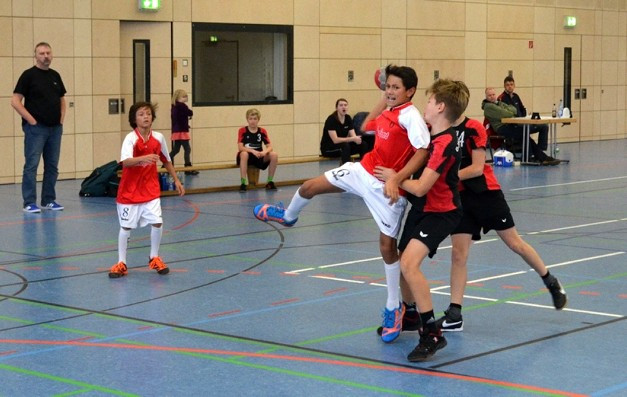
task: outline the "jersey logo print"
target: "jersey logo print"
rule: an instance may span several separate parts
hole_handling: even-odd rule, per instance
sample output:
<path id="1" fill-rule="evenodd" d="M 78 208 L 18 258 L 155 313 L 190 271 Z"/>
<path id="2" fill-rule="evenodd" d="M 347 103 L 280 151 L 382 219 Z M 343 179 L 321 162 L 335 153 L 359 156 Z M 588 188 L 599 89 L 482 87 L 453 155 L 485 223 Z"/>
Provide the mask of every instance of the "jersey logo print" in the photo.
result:
<path id="1" fill-rule="evenodd" d="M 424 233 L 421 231 L 419 231 L 419 233 L 420 237 L 424 238 L 428 237 L 428 234 Z"/>
<path id="2" fill-rule="evenodd" d="M 504 223 L 507 221 L 507 218 L 505 218 L 500 220 Z"/>

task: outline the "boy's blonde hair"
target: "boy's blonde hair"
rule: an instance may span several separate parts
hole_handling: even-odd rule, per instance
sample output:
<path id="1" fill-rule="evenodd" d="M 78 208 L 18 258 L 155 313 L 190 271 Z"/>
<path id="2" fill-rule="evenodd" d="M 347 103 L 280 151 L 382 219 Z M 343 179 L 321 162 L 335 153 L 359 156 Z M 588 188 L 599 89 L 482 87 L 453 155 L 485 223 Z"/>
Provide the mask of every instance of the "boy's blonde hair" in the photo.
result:
<path id="1" fill-rule="evenodd" d="M 185 90 L 181 89 L 176 89 L 172 97 L 172 105 L 175 105 L 177 101 L 181 98 L 185 96 L 187 96 L 187 92 Z"/>
<path id="2" fill-rule="evenodd" d="M 469 91 L 464 82 L 447 79 L 438 79 L 426 91 L 426 95 L 433 95 L 436 103 L 444 103 L 446 107 L 445 108 L 444 116 L 451 123 L 457 120 L 465 111 L 469 101 Z"/>
<path id="3" fill-rule="evenodd" d="M 246 119 L 247 119 L 251 116 L 257 116 L 258 119 L 260 119 L 260 112 L 258 109 L 252 108 L 250 109 L 248 109 L 246 113 Z"/>

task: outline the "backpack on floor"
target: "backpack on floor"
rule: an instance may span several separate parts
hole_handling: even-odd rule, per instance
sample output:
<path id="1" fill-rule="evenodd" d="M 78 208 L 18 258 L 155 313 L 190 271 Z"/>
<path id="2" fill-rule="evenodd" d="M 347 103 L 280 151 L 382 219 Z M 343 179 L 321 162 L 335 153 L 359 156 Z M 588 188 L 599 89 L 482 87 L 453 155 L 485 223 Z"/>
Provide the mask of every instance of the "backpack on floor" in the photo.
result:
<path id="1" fill-rule="evenodd" d="M 101 197 L 105 196 L 116 197 L 120 179 L 116 173 L 121 169 L 121 165 L 116 161 L 114 160 L 97 168 L 92 171 L 92 172 L 81 184 L 81 188 L 79 192 L 79 196 L 84 197 Z"/>

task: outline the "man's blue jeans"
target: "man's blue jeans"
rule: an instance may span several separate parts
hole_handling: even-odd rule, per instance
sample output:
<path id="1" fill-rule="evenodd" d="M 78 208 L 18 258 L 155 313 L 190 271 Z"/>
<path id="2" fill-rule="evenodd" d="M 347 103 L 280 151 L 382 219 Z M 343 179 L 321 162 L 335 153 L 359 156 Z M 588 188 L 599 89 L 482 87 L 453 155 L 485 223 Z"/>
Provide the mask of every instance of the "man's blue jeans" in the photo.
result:
<path id="1" fill-rule="evenodd" d="M 22 184 L 23 206 L 30 204 L 36 204 L 37 199 L 36 184 L 37 169 L 41 158 L 43 157 L 44 163 L 44 169 L 41 201 L 41 205 L 44 206 L 56 200 L 55 187 L 58 175 L 58 165 L 60 156 L 61 142 L 63 130 L 63 126 L 59 125 L 51 127 L 38 124 L 33 126 L 27 123 L 22 126 L 24 133 L 24 152 L 25 162 L 23 170 Z"/>

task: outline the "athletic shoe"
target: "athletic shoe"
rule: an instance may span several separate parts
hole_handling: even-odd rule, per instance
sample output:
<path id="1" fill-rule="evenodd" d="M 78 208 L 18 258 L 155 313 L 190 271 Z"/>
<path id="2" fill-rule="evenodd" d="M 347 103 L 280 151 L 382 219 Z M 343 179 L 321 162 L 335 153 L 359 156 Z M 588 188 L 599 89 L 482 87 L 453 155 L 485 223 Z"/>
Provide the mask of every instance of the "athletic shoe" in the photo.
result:
<path id="1" fill-rule="evenodd" d="M 27 204 L 23 209 L 24 212 L 31 213 L 41 213 L 41 209 L 35 204 Z"/>
<path id="2" fill-rule="evenodd" d="M 436 321 L 436 326 L 443 331 L 452 332 L 458 332 L 463 331 L 463 319 L 461 315 L 458 319 L 452 318 L 449 314 L 448 310 L 445 310 L 444 313 L 445 315 L 440 318 Z"/>
<path id="3" fill-rule="evenodd" d="M 405 306 L 401 303 L 398 308 L 391 310 L 384 308 L 383 317 L 383 321 L 381 338 L 383 342 L 390 343 L 397 339 L 400 334 L 402 326 L 402 320 L 405 313 Z"/>
<path id="4" fill-rule="evenodd" d="M 185 171 L 185 175 L 193 175 L 191 176 L 199 175 L 199 171 L 194 170 L 192 171 Z"/>
<path id="5" fill-rule="evenodd" d="M 414 349 L 406 358 L 411 362 L 418 362 L 426 360 L 434 355 L 436 351 L 441 349 L 445 347 L 447 343 L 446 339 L 442 336 L 441 331 L 435 332 L 437 333 L 429 332 L 420 335 L 420 340 L 418 345 Z"/>
<path id="6" fill-rule="evenodd" d="M 169 273 L 169 269 L 159 256 L 157 256 L 150 259 L 149 263 L 149 267 L 152 269 L 157 270 L 158 274 L 163 275 Z"/>
<path id="7" fill-rule="evenodd" d="M 64 209 L 64 207 L 54 201 L 43 206 L 44 209 L 56 211 L 60 211 Z"/>
<path id="8" fill-rule="evenodd" d="M 298 218 L 288 221 L 284 220 L 285 210 L 281 201 L 276 205 L 264 204 L 260 204 L 254 207 L 253 212 L 254 216 L 258 219 L 265 222 L 272 221 L 276 222 L 286 227 L 291 227 L 297 222 Z"/>
<path id="9" fill-rule="evenodd" d="M 268 190 L 277 190 L 277 188 L 272 180 L 265 185 L 265 189 Z"/>
<path id="10" fill-rule="evenodd" d="M 128 271 L 126 264 L 124 262 L 120 262 L 115 265 L 112 266 L 109 272 L 109 278 L 118 278 L 127 275 Z"/>
<path id="11" fill-rule="evenodd" d="M 567 296 L 563 288 L 558 280 L 554 277 L 554 281 L 550 283 L 547 287 L 552 297 L 554 305 L 557 310 L 560 310 L 566 306 L 567 302 Z"/>
<path id="12" fill-rule="evenodd" d="M 247 187 L 246 184 L 241 184 L 239 190 L 239 192 L 243 193 L 247 191 Z"/>
<path id="13" fill-rule="evenodd" d="M 405 311 L 402 320 L 401 328 L 401 332 L 410 331 L 416 331 L 420 329 L 421 323 L 419 313 L 415 310 L 408 310 L 408 306 L 404 303 Z M 383 326 L 377 327 L 377 333 L 380 337 L 383 332 Z"/>
<path id="14" fill-rule="evenodd" d="M 559 165 L 561 161 L 557 159 L 548 156 L 542 161 L 542 165 L 547 166 L 552 166 Z"/>

